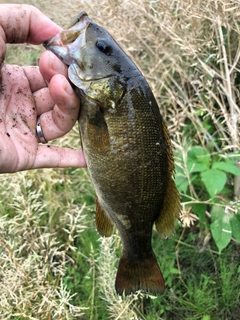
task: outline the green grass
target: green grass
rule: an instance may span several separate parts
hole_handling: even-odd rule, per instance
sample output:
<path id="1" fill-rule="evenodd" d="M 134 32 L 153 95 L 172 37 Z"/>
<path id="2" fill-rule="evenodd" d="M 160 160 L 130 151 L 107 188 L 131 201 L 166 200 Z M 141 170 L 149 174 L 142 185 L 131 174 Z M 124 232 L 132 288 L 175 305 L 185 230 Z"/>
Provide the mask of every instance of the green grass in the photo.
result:
<path id="1" fill-rule="evenodd" d="M 141 293 L 127 298 L 120 298 L 115 294 L 114 283 L 120 248 L 119 236 L 113 236 L 109 239 L 100 238 L 95 230 L 93 198 L 93 190 L 90 184 L 85 170 L 77 169 L 51 170 L 47 169 L 2 176 L 2 200 L 0 209 L 1 273 L 0 293 L 8 299 L 0 313 L 10 319 L 61 319 L 77 319 L 78 309 L 85 315 L 82 319 L 115 319 L 117 314 L 123 312 L 121 319 L 175 319 L 204 319 L 207 315 L 211 319 L 237 319 L 240 306 L 240 298 L 239 287 L 240 275 L 238 271 L 239 261 L 239 245 L 232 243 L 224 251 L 224 255 L 219 255 L 212 240 L 201 254 L 202 240 L 197 228 L 186 229 L 184 233 L 179 225 L 175 235 L 167 240 L 161 240 L 155 230 L 153 236 L 153 247 L 156 254 L 166 282 L 166 291 L 162 297 L 144 297 Z M 41 311 L 41 306 L 45 308 L 44 299 L 45 295 L 51 302 L 51 306 Z M 78 181 L 81 181 L 82 190 Z"/>
<path id="2" fill-rule="evenodd" d="M 211 319 L 237 319 L 240 302 L 239 283 L 240 279 L 239 266 L 239 244 L 231 243 L 220 256 L 212 240 L 201 253 L 202 240 L 198 229 L 193 227 L 182 232 L 180 225 L 175 235 L 167 240 L 161 240 L 155 230 L 153 236 L 153 246 L 166 282 L 166 291 L 162 297 L 144 297 L 141 293 L 125 298 L 118 297 L 113 288 L 120 248 L 119 236 L 113 236 L 109 239 L 100 238 L 95 229 L 93 197 L 94 193 L 85 170 L 78 169 L 52 170 L 47 169 L 2 176 L 0 216 L 1 267 L 0 272 L 1 282 L 0 286 L 1 294 L 6 300 L 0 313 L 8 319 L 58 319 L 78 319 L 76 314 L 86 314 L 82 319 L 115 319 L 116 315 L 123 312 L 121 319 L 174 319 L 204 319 L 207 315 Z M 47 309 L 41 310 L 45 306 L 44 296 L 51 300 L 51 305 Z"/>

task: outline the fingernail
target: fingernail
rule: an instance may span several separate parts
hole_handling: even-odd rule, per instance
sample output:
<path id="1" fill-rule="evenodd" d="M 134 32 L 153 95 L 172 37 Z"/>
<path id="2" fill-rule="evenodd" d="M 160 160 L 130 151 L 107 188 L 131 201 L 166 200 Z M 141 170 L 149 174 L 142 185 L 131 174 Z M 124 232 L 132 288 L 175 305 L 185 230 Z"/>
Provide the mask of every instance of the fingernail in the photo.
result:
<path id="1" fill-rule="evenodd" d="M 66 80 L 64 87 L 65 90 L 67 94 L 71 95 L 75 92 L 74 91 L 69 82 Z"/>
<path id="2" fill-rule="evenodd" d="M 61 73 L 63 71 L 64 67 L 63 61 L 62 63 L 57 57 L 56 57 L 51 53 L 49 53 L 49 64 L 50 68 L 56 72 L 57 73 Z"/>

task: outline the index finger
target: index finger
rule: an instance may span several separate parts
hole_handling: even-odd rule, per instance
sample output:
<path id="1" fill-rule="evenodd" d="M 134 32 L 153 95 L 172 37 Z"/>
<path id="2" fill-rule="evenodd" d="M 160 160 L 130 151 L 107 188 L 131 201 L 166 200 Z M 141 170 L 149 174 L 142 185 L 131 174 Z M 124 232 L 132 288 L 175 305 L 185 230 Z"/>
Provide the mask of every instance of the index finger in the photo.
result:
<path id="1" fill-rule="evenodd" d="M 61 61 L 57 57 L 57 56 L 50 51 L 44 51 L 41 55 L 39 61 L 39 69 L 44 79 L 47 79 L 45 80 L 50 81 L 53 76 L 57 74 L 60 74 L 68 78 L 68 67 Z"/>

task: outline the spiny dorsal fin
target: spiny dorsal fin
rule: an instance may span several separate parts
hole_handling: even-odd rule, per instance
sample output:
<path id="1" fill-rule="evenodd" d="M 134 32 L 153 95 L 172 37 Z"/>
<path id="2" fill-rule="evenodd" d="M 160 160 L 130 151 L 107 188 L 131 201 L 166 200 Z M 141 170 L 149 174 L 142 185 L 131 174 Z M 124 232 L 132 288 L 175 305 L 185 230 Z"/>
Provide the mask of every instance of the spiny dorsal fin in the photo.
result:
<path id="1" fill-rule="evenodd" d="M 167 147 L 167 154 L 168 158 L 169 172 L 171 176 L 173 176 L 175 172 L 174 161 L 173 153 L 171 143 L 171 141 L 168 129 L 166 124 L 163 119 L 162 121 L 163 131 L 165 140 Z"/>

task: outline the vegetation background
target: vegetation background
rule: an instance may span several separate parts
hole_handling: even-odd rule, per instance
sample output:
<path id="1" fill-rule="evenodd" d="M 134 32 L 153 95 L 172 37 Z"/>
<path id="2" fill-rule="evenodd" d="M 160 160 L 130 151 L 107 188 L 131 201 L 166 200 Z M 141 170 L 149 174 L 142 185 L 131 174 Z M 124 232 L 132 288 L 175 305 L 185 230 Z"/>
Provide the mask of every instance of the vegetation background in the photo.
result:
<path id="1" fill-rule="evenodd" d="M 177 223 L 176 234 L 168 240 L 163 240 L 153 231 L 153 245 L 166 281 L 166 291 L 163 296 L 155 297 L 139 292 L 127 298 L 118 297 L 114 290 L 114 282 L 120 249 L 120 241 L 117 232 L 109 239 L 100 238 L 95 230 L 94 215 L 94 192 L 86 169 L 50 169 L 22 172 L 10 175 L 1 175 L 0 199 L 0 319 L 24 319 L 71 319 L 120 319 L 127 320 L 166 319 L 239 320 L 240 300 L 240 190 L 239 147 L 240 135 L 238 130 L 240 114 L 239 102 L 240 12 L 240 2 L 236 0 L 127 0 L 33 1 L 13 1 L 32 4 L 37 7 L 62 27 L 66 27 L 71 19 L 82 9 L 88 12 L 90 17 L 107 29 L 139 67 L 147 79 L 159 103 L 160 110 L 167 122 L 171 135 L 175 155 L 176 179 L 182 202 L 182 224 Z M 6 63 L 37 65 L 42 46 L 24 45 L 9 45 Z M 54 143 L 75 148 L 80 147 L 77 125 L 69 134 Z"/>

